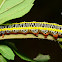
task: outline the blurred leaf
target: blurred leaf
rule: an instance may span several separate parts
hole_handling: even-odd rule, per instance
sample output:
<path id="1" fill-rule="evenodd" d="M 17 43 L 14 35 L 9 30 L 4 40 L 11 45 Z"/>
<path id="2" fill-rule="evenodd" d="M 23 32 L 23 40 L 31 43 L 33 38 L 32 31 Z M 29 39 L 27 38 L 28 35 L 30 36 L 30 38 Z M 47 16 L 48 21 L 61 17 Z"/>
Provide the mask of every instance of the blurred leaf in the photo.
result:
<path id="1" fill-rule="evenodd" d="M 15 43 L 9 42 L 6 41 L 5 44 L 12 48 L 13 50 L 16 54 L 17 55 L 22 59 L 28 61 L 35 61 L 33 60 L 27 56 L 23 53 L 18 51 L 18 50 L 14 44 Z"/>
<path id="2" fill-rule="evenodd" d="M 3 0 L 0 0 L 0 6 L 2 4 Z"/>
<path id="3" fill-rule="evenodd" d="M 0 0 L 0 6 L 2 4 L 3 0 Z"/>
<path id="4" fill-rule="evenodd" d="M 14 60 L 15 55 L 14 54 L 13 52 L 8 46 L 4 45 L 0 45 L 0 52 L 6 59 L 10 60 Z"/>
<path id="5" fill-rule="evenodd" d="M 61 47 L 62 50 L 62 46 L 59 42 L 59 46 Z"/>
<path id="6" fill-rule="evenodd" d="M 0 57 L 0 62 L 7 62 L 7 61 L 1 54 Z"/>
<path id="7" fill-rule="evenodd" d="M 48 61 L 50 58 L 50 56 L 49 55 L 45 55 L 39 54 L 36 58 L 32 59 L 40 62 Z"/>
<path id="8" fill-rule="evenodd" d="M 28 61 L 34 61 L 31 59 L 27 56 L 21 52 L 19 52 L 14 43 L 8 42 L 8 44 L 13 50 L 16 54 L 17 55 L 22 59 Z M 6 41 L 6 43 L 7 43 L 7 42 Z"/>
<path id="9" fill-rule="evenodd" d="M 22 59 L 28 61 L 35 61 L 33 60 L 21 53 L 15 50 L 14 51 L 16 54 L 17 55 Z"/>
<path id="10" fill-rule="evenodd" d="M 6 0 L 2 7 L 0 9 L 0 24 L 1 24 L 9 20 L 21 17 L 27 13 L 29 12 L 33 5 L 34 0 Z"/>
<path id="11" fill-rule="evenodd" d="M 58 42 L 62 42 L 62 38 L 58 38 L 57 40 Z"/>
<path id="12" fill-rule="evenodd" d="M 45 55 L 39 54 L 36 58 L 32 59 L 27 56 L 23 53 L 18 51 L 18 49 L 16 48 L 14 43 L 10 42 L 5 41 L 7 42 L 4 43 L 13 49 L 13 50 L 16 54 L 17 55 L 22 59 L 27 61 L 34 62 L 44 62 L 49 60 L 50 58 L 50 56 L 49 55 Z"/>

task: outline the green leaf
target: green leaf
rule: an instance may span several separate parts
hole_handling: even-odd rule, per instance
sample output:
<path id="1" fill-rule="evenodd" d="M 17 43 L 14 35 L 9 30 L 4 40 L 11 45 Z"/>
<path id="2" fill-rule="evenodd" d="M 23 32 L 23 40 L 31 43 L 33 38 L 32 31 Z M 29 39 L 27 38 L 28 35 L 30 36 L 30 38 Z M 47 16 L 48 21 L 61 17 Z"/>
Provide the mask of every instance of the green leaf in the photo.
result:
<path id="1" fill-rule="evenodd" d="M 3 0 L 0 0 L 0 6 L 2 4 Z"/>
<path id="2" fill-rule="evenodd" d="M 13 50 L 16 54 L 17 55 L 22 59 L 28 61 L 35 61 L 33 60 L 21 52 L 19 52 L 15 45 L 13 44 L 15 43 L 10 42 L 6 42 L 4 43 L 13 49 Z"/>
<path id="3" fill-rule="evenodd" d="M 14 0 L 16 1 L 12 0 L 6 0 L 6 1 L 3 5 L 0 10 L 0 24 L 1 24 L 9 20 L 21 17 L 29 12 L 33 5 L 34 0 Z"/>
<path id="4" fill-rule="evenodd" d="M 51 58 L 50 57 L 49 55 L 44 55 L 40 54 L 35 58 L 33 60 L 41 62 L 47 61 Z"/>
<path id="5" fill-rule="evenodd" d="M 0 57 L 0 62 L 7 62 L 7 61 L 1 54 Z"/>
<path id="6" fill-rule="evenodd" d="M 61 47 L 62 50 L 62 46 L 59 42 L 59 46 Z"/>
<path id="7" fill-rule="evenodd" d="M 33 60 L 21 53 L 15 50 L 14 51 L 16 54 L 17 55 L 22 59 L 28 61 L 35 61 Z"/>
<path id="8" fill-rule="evenodd" d="M 17 48 L 16 48 L 14 43 L 5 41 L 5 44 L 12 48 L 13 50 L 16 54 L 17 55 L 22 59 L 28 61 L 33 62 L 37 62 L 41 61 L 39 62 L 43 61 L 47 61 L 51 58 L 50 57 L 49 55 L 45 55 L 39 54 L 36 58 L 32 59 L 27 56 L 21 52 L 19 52 Z"/>
<path id="9" fill-rule="evenodd" d="M 29 5 L 25 8 L 22 10 L 18 10 L 20 11 L 12 14 L 12 12 L 9 17 L 9 15 L 3 18 L 2 17 L 2 21 L 0 21 L 0 23 L 4 22 L 4 20 L 7 21 L 10 19 L 10 20 L 15 18 L 19 18 L 21 15 L 21 17 L 30 11 L 30 10 L 33 5 L 32 3 L 31 5 Z M 10 18 L 10 17 L 11 17 L 12 18 Z"/>
<path id="10" fill-rule="evenodd" d="M 62 42 L 62 38 L 58 38 L 57 40 L 58 42 Z"/>
<path id="11" fill-rule="evenodd" d="M 17 5 L 22 3 L 24 0 L 5 0 L 5 2 L 1 8 L 0 10 L 0 14 L 2 14 L 2 13 L 7 11 L 15 6 L 17 6 Z"/>
<path id="12" fill-rule="evenodd" d="M 4 45 L 0 45 L 0 52 L 6 59 L 10 60 L 14 60 L 15 55 L 14 54 L 13 52 L 8 46 Z"/>
<path id="13" fill-rule="evenodd" d="M 0 0 L 0 9 L 3 4 L 4 4 L 5 0 Z"/>

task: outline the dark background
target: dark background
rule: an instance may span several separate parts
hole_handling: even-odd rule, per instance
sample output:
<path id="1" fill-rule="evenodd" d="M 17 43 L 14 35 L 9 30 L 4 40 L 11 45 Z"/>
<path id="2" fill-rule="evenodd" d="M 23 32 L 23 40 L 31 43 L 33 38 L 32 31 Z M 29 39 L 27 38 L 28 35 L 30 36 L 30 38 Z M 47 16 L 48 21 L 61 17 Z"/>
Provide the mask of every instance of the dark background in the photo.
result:
<path id="1" fill-rule="evenodd" d="M 24 16 L 21 18 L 14 19 L 9 21 L 14 22 L 19 22 L 28 21 L 28 22 L 32 21 L 45 22 L 43 21 L 53 23 L 54 22 L 55 23 L 62 24 L 62 14 L 61 16 L 62 8 L 62 0 L 36 0 L 34 3 L 34 5 L 32 9 L 31 9 L 29 13 L 28 13 Z M 19 39 L 15 40 L 16 39 L 12 40 L 8 40 L 14 42 L 19 51 L 24 53 L 31 58 L 32 58 L 36 57 L 39 53 L 44 54 L 48 54 L 51 56 L 51 60 L 50 58 L 49 62 L 62 62 L 62 52 L 60 47 L 59 46 L 58 42 L 48 40 L 44 40 L 40 39 L 42 40 L 36 39 Z M 9 61 L 12 62 L 27 62 L 21 59 L 20 59 L 16 54 L 15 59 L 14 61 Z"/>

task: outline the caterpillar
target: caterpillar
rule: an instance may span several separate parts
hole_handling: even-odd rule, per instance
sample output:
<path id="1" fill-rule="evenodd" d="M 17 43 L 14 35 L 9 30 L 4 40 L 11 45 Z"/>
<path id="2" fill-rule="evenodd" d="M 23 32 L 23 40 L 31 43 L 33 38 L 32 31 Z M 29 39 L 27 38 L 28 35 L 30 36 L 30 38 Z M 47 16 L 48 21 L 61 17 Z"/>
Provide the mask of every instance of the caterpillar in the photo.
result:
<path id="1" fill-rule="evenodd" d="M 1 35 L 3 39 L 4 35 L 15 34 L 26 34 L 24 35 L 29 34 L 35 34 L 33 35 L 38 36 L 38 34 L 43 34 L 45 37 L 46 39 L 48 35 L 52 35 L 56 40 L 58 37 L 62 37 L 62 25 L 56 24 L 58 23 L 54 23 L 42 22 L 38 22 L 35 21 L 31 22 L 24 22 L 16 23 L 8 24 L 4 24 L 0 25 L 0 37 Z"/>

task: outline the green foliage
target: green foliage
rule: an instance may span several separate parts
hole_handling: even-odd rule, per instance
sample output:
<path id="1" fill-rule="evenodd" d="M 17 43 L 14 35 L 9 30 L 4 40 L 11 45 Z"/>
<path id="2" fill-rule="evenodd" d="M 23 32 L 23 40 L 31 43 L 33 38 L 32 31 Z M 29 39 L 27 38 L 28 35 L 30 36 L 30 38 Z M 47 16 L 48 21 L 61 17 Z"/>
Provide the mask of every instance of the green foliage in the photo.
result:
<path id="1" fill-rule="evenodd" d="M 7 62 L 7 61 L 1 54 L 0 57 L 0 62 Z"/>
<path id="2" fill-rule="evenodd" d="M 28 61 L 33 61 L 33 60 L 21 52 L 19 52 L 15 45 L 13 45 L 15 44 L 10 42 L 6 42 L 4 43 L 13 49 L 13 50 L 16 54 L 17 55 L 22 59 Z"/>
<path id="3" fill-rule="evenodd" d="M 57 41 L 62 42 L 62 38 L 58 38 Z"/>
<path id="4" fill-rule="evenodd" d="M 62 46 L 59 42 L 59 46 L 61 47 L 62 50 Z"/>
<path id="5" fill-rule="evenodd" d="M 16 53 L 16 55 L 18 55 L 22 59 L 27 61 L 30 61 L 30 62 L 42 62 L 43 61 L 44 62 L 44 61 L 48 61 L 50 59 L 50 56 L 49 55 L 42 55 L 42 54 L 39 54 L 36 58 L 32 59 L 24 54 L 24 53 L 18 51 L 18 49 L 16 47 L 15 44 L 11 42 L 5 41 L 3 43 L 1 43 L 2 45 L 0 45 L 0 52 L 4 58 L 5 57 L 6 59 L 8 59 L 8 60 L 14 60 L 14 57 L 15 57 L 14 53 Z M 11 49 L 13 49 L 11 50 Z M 14 50 L 12 51 L 12 50 Z M 13 52 L 14 51 L 14 53 Z M 10 48 L 11 48 L 11 49 Z"/>
<path id="6" fill-rule="evenodd" d="M 15 55 L 14 54 L 13 52 L 8 46 L 4 45 L 0 45 L 0 52 L 6 59 L 10 60 L 14 60 Z"/>
<path id="7" fill-rule="evenodd" d="M 0 6 L 2 4 L 3 0 L 0 0 Z"/>
<path id="8" fill-rule="evenodd" d="M 22 54 L 19 52 L 15 50 L 14 51 L 16 54 L 17 55 L 22 59 L 28 61 L 35 61 L 31 59 L 23 54 Z"/>
<path id="9" fill-rule="evenodd" d="M 12 24 L 12 22 L 10 21 L 8 21 L 4 23 L 1 25 L 5 24 L 3 25 Z"/>
<path id="10" fill-rule="evenodd" d="M 1 8 L 5 1 L 6 0 L 0 0 L 0 8 Z"/>
<path id="11" fill-rule="evenodd" d="M 16 54 L 17 55 L 22 59 L 27 61 L 34 62 L 43 61 L 47 61 L 51 58 L 50 57 L 49 55 L 45 55 L 39 54 L 36 58 L 32 59 L 27 56 L 21 52 L 20 53 L 16 47 L 15 47 L 14 43 L 8 42 L 4 42 L 7 44 L 11 47 Z"/>
<path id="12" fill-rule="evenodd" d="M 34 0 L 6 0 L 2 7 L 0 9 L 0 24 L 1 24 L 9 20 L 21 17 L 27 13 L 29 12 L 33 5 Z"/>
<path id="13" fill-rule="evenodd" d="M 50 58 L 50 56 L 48 55 L 39 54 L 36 58 L 32 59 L 38 62 L 44 62 L 49 60 Z"/>

